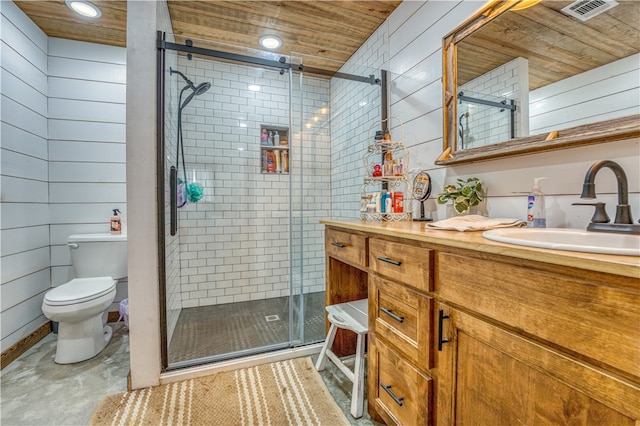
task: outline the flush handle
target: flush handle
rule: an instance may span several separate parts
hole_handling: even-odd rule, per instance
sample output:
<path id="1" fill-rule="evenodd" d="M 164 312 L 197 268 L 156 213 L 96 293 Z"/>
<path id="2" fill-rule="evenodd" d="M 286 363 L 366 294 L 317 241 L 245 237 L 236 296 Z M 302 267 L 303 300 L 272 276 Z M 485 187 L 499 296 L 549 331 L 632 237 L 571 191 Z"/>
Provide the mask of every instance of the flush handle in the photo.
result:
<path id="1" fill-rule="evenodd" d="M 69 243 L 67 244 L 69 248 L 73 249 L 77 249 L 79 248 L 79 244 L 75 243 Z"/>

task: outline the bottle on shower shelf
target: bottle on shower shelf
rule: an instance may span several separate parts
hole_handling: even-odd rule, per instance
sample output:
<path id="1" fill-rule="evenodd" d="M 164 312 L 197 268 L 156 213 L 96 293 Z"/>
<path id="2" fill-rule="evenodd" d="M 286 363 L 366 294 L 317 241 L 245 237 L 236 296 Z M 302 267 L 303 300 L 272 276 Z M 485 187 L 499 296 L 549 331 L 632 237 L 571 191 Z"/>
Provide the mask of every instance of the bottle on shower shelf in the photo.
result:
<path id="1" fill-rule="evenodd" d="M 274 135 L 273 138 L 273 142 L 274 146 L 280 144 L 280 137 L 278 131 L 276 130 Z"/>
<path id="2" fill-rule="evenodd" d="M 266 146 L 268 145 L 268 137 L 267 130 L 264 128 L 263 127 L 261 134 L 261 145 Z"/>
<path id="3" fill-rule="evenodd" d="M 275 155 L 273 151 L 268 151 L 267 154 L 267 165 L 266 169 L 267 173 L 275 173 L 276 169 L 276 159 Z"/>
<path id="4" fill-rule="evenodd" d="M 276 173 L 280 173 L 282 172 L 281 165 L 281 156 L 279 151 L 274 151 L 275 158 L 276 162 L 276 167 L 275 171 Z"/>

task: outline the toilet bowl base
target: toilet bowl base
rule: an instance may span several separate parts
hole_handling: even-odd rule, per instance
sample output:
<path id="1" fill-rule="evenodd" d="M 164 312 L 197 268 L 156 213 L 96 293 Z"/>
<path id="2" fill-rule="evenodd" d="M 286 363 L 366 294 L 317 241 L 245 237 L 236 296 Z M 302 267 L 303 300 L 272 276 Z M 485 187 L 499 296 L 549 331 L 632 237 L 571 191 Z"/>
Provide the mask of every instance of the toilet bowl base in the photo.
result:
<path id="1" fill-rule="evenodd" d="M 102 312 L 88 319 L 78 322 L 59 322 L 56 355 L 54 361 L 59 364 L 68 364 L 80 362 L 94 357 L 100 353 L 107 345 L 112 338 L 113 332 L 112 327 L 107 325 L 103 326 Z"/>

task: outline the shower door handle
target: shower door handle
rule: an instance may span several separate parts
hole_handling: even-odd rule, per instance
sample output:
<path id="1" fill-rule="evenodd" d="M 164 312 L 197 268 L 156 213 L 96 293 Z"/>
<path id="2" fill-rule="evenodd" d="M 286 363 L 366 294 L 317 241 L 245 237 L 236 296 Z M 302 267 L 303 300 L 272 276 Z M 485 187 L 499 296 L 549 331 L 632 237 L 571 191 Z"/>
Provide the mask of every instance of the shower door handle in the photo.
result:
<path id="1" fill-rule="evenodd" d="M 173 237 L 177 232 L 177 171 L 175 166 L 171 166 L 170 171 L 170 233 Z"/>

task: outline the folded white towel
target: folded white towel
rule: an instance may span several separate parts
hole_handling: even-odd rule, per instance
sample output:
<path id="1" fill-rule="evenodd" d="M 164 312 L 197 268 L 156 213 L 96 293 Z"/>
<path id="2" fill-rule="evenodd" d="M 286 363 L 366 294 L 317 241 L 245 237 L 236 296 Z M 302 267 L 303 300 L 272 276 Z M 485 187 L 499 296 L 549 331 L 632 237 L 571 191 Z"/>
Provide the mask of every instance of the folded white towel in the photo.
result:
<path id="1" fill-rule="evenodd" d="M 435 222 L 429 222 L 425 225 L 428 228 L 445 230 L 466 231 L 478 231 L 485 230 L 508 227 L 521 227 L 526 226 L 526 222 L 518 219 L 500 218 L 489 218 L 479 215 L 467 215 L 463 216 L 458 216 Z"/>

